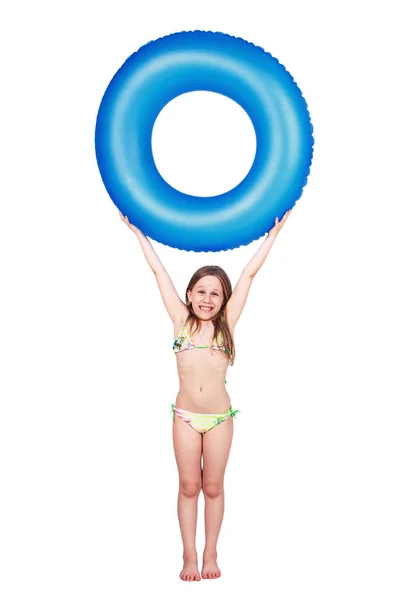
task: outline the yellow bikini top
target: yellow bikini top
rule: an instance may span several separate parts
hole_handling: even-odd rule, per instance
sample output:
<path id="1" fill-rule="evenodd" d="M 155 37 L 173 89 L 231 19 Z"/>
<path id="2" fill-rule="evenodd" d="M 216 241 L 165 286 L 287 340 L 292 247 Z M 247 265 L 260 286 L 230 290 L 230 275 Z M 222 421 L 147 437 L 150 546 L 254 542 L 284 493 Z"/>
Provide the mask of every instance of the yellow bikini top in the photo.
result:
<path id="1" fill-rule="evenodd" d="M 217 337 L 214 342 L 211 346 L 196 346 L 191 339 L 189 331 L 185 322 L 181 328 L 176 339 L 173 344 L 173 349 L 176 354 L 183 351 L 190 350 L 198 348 L 210 348 L 213 350 L 227 352 L 224 342 L 223 337 L 221 332 L 218 333 Z"/>

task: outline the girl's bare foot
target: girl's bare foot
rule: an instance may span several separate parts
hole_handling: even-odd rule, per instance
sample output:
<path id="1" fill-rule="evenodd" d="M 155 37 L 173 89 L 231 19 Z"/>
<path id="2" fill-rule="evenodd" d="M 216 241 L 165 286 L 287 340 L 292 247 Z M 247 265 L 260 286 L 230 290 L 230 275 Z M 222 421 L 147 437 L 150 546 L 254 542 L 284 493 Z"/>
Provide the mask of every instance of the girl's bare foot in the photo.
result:
<path id="1" fill-rule="evenodd" d="M 203 579 L 212 579 L 221 577 L 221 572 L 216 562 L 217 554 L 208 552 L 205 551 L 203 555 L 203 563 L 201 575 Z"/>
<path id="2" fill-rule="evenodd" d="M 183 568 L 180 574 L 180 578 L 184 581 L 200 581 L 200 574 L 198 569 L 197 560 L 197 554 L 193 554 L 189 555 L 184 555 L 184 561 Z"/>

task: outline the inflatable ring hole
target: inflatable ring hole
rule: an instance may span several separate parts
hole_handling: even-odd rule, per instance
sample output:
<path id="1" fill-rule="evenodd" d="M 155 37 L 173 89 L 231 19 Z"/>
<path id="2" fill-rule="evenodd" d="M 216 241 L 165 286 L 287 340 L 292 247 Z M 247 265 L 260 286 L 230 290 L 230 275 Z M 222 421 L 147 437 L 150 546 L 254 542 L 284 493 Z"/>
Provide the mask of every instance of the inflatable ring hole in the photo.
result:
<path id="1" fill-rule="evenodd" d="M 216 196 L 229 191 L 237 186 L 247 175 L 253 163 L 256 151 L 256 134 L 252 123 L 248 115 L 241 106 L 229 98 L 217 93 L 205 91 L 195 91 L 180 95 L 168 103 L 159 114 L 155 122 L 152 133 L 152 148 L 154 160 L 159 173 L 167 183 L 180 192 L 200 197 Z"/>

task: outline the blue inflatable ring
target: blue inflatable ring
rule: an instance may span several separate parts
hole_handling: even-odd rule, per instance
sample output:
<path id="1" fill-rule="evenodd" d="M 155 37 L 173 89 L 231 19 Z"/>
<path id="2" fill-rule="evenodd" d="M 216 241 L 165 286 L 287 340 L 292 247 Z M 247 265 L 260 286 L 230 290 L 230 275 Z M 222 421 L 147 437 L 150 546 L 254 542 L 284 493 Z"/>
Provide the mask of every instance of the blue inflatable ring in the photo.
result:
<path id="1" fill-rule="evenodd" d="M 264 235 L 300 197 L 309 173 L 313 146 L 312 127 L 306 103 L 293 78 L 277 60 L 262 49 L 244 40 L 221 33 L 195 31 L 172 34 L 147 44 L 131 55 L 113 77 L 104 95 L 98 112 L 95 139 L 97 163 L 106 189 L 119 210 L 152 239 L 175 248 L 197 251 L 215 251 L 231 249 L 248 243 Z M 198 197 L 182 193 L 171 186 L 162 178 L 155 165 L 151 144 L 152 130 L 157 117 L 165 105 L 179 95 L 198 90 L 211 91 L 227 96 L 236 102 L 247 112 L 254 126 L 257 144 L 254 162 L 246 177 L 233 189 L 223 194 L 211 197 Z"/>

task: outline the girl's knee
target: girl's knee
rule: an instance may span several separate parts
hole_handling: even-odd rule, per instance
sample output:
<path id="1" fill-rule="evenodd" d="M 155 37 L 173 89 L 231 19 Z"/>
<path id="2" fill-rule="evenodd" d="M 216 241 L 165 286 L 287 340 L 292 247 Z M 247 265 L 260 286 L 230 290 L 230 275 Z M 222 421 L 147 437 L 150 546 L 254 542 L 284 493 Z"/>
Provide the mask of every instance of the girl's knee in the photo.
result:
<path id="1" fill-rule="evenodd" d="M 219 496 L 223 493 L 223 482 L 211 482 L 203 481 L 203 488 L 202 486 L 204 496 L 206 496 L 209 498 L 215 498 Z"/>
<path id="2" fill-rule="evenodd" d="M 193 480 L 180 480 L 180 493 L 187 497 L 195 497 L 199 495 L 201 488 L 201 481 Z"/>

